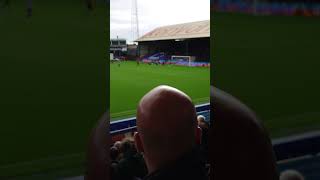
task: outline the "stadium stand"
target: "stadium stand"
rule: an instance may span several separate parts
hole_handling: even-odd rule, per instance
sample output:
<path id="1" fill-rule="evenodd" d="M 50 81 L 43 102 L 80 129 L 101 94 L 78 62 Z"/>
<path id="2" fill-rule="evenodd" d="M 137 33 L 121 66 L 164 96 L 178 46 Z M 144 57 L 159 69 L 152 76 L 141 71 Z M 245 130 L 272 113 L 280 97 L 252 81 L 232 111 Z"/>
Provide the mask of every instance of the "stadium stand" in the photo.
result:
<path id="1" fill-rule="evenodd" d="M 278 162 L 278 168 L 280 172 L 289 169 L 293 169 L 297 170 L 302 173 L 306 180 L 315 180 L 320 179 L 320 155 L 319 157 L 320 149 L 320 131 L 315 132 L 308 132 L 303 134 L 286 137 L 273 140 L 273 146 Z"/>
<path id="2" fill-rule="evenodd" d="M 316 0 L 291 0 L 293 1 L 285 0 L 257 0 L 253 1 L 239 0 L 216 0 L 212 3 L 214 11 L 223 12 L 237 12 L 253 14 L 268 15 L 283 15 L 290 16 L 294 15 L 307 16 L 320 16 L 320 2 Z"/>
<path id="3" fill-rule="evenodd" d="M 278 169 L 281 173 L 282 172 L 289 169 L 293 169 L 298 171 L 304 176 L 306 180 L 319 180 L 320 178 L 320 156 L 316 156 L 312 157 L 306 157 L 298 159 L 294 159 L 289 161 L 283 162 L 278 162 Z"/>
<path id="4" fill-rule="evenodd" d="M 310 132 L 301 135 L 297 135 L 278 139 L 274 140 L 273 143 L 274 148 L 277 158 L 278 161 L 293 158 L 309 155 L 317 155 L 320 151 L 320 132 Z"/>
<path id="5" fill-rule="evenodd" d="M 167 58 L 165 57 L 165 53 L 164 52 L 161 52 L 157 53 L 145 58 L 145 59 L 150 60 L 169 60 L 164 58 Z"/>
<path id="6" fill-rule="evenodd" d="M 199 62 L 205 62 L 209 65 L 210 53 L 209 47 L 210 43 L 210 20 L 200 21 L 159 27 L 147 33 L 136 40 L 135 40 L 138 44 L 138 49 L 141 62 L 142 61 L 149 63 L 153 61 L 169 61 L 172 56 L 189 56 L 192 61 Z"/>

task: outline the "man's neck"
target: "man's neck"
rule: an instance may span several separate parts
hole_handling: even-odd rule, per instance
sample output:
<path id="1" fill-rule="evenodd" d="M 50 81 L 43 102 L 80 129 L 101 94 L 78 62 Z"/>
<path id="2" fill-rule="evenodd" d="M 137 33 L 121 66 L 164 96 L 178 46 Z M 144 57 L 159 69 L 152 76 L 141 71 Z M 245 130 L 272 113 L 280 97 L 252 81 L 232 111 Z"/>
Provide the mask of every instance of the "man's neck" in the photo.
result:
<path id="1" fill-rule="evenodd" d="M 181 159 L 182 159 L 190 154 L 194 151 L 194 148 L 182 153 L 178 154 L 174 156 L 167 156 L 164 158 L 159 158 L 161 156 L 156 156 L 157 158 L 150 158 L 147 156 L 144 157 L 148 170 L 149 174 L 150 174 L 159 170 L 165 168 L 174 164 Z"/>
<path id="2" fill-rule="evenodd" d="M 158 168 L 150 166 L 149 167 L 150 169 L 148 175 L 143 179 L 146 180 L 152 180 L 173 179 L 202 179 L 200 180 L 208 179 L 207 173 L 205 168 L 205 164 L 203 160 L 201 158 L 200 152 L 199 150 L 195 148 L 195 149 L 191 151 L 184 154 L 180 157 L 174 161 L 167 164 L 163 166 L 157 166 Z"/>

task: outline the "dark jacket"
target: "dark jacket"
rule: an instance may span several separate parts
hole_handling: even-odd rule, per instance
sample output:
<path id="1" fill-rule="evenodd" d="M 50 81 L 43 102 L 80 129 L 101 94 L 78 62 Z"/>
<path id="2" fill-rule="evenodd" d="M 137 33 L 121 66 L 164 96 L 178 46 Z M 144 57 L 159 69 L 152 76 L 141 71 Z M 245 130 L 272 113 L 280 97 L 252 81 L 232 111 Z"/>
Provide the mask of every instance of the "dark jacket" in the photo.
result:
<path id="1" fill-rule="evenodd" d="M 199 149 L 195 149 L 180 158 L 175 162 L 171 164 L 164 168 L 157 170 L 157 171 L 150 174 L 143 179 L 144 180 L 207 180 L 209 179 L 205 168 L 205 164 L 202 159 Z"/>
<path id="2" fill-rule="evenodd" d="M 119 180 L 130 180 L 138 178 L 143 178 L 147 173 L 147 169 L 145 165 L 143 157 L 138 153 L 126 153 L 122 159 L 120 160 L 115 169 L 115 174 L 114 179 Z"/>
<path id="3" fill-rule="evenodd" d="M 201 144 L 201 148 L 203 152 L 204 158 L 207 159 L 208 159 L 208 152 L 209 148 L 208 150 L 209 146 L 208 147 L 209 143 L 208 145 L 209 130 L 207 128 L 203 128 L 202 131 Z"/>

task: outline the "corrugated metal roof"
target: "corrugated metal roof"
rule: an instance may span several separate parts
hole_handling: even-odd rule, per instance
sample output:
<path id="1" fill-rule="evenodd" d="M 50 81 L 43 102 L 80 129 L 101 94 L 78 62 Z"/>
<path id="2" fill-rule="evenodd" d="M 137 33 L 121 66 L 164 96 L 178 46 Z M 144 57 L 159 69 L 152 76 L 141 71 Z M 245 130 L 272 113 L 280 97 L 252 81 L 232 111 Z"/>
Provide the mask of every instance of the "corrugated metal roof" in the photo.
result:
<path id="1" fill-rule="evenodd" d="M 161 27 L 155 29 L 136 40 L 136 42 L 148 41 L 167 40 L 180 39 L 201 38 L 206 37 L 210 37 L 210 20 L 205 20 L 207 21 L 201 21 L 188 23 L 173 25 Z"/>

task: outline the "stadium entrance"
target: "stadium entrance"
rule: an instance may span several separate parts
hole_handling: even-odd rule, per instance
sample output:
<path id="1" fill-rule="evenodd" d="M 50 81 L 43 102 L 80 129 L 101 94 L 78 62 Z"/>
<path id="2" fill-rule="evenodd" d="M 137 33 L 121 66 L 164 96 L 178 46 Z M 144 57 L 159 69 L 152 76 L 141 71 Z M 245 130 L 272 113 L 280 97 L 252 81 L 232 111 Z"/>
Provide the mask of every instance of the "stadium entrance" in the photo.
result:
<path id="1" fill-rule="evenodd" d="M 189 56 L 192 61 L 199 62 L 209 62 L 210 56 L 210 21 L 199 21 L 201 22 L 196 22 L 174 25 L 167 26 L 158 28 L 148 33 L 137 40 L 138 44 L 138 49 L 141 60 L 145 59 L 154 60 L 164 60 L 164 61 L 172 59 L 172 57 Z"/>

